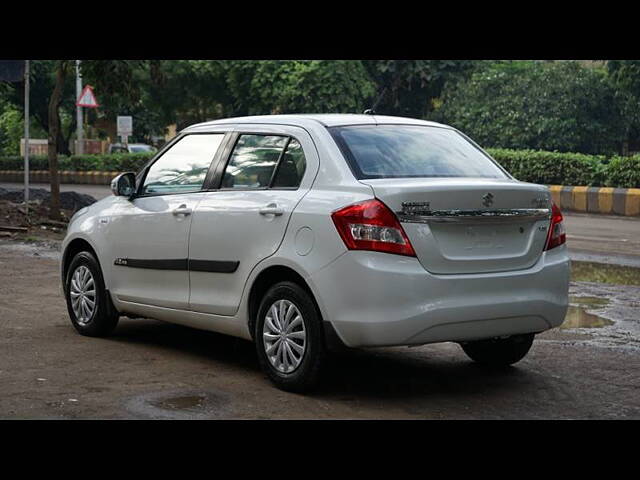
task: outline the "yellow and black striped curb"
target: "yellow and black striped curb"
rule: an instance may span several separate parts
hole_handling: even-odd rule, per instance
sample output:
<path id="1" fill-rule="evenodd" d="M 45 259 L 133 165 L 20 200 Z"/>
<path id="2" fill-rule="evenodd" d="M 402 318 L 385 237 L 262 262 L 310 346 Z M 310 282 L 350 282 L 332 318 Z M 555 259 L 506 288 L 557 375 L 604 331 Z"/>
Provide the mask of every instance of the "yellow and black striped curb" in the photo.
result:
<path id="1" fill-rule="evenodd" d="M 120 173 L 116 171 L 107 172 L 103 171 L 58 171 L 60 183 L 79 184 L 110 185 L 112 179 Z M 16 171 L 0 170 L 0 181 L 5 182 L 20 183 L 24 181 L 24 171 Z M 29 171 L 30 182 L 37 183 L 48 183 L 50 179 L 48 170 Z"/>
<path id="2" fill-rule="evenodd" d="M 629 216 L 640 216 L 640 189 L 632 188 L 592 187 L 551 185 L 549 187 L 554 202 L 563 210 L 582 212 L 608 214 L 613 214 Z"/>

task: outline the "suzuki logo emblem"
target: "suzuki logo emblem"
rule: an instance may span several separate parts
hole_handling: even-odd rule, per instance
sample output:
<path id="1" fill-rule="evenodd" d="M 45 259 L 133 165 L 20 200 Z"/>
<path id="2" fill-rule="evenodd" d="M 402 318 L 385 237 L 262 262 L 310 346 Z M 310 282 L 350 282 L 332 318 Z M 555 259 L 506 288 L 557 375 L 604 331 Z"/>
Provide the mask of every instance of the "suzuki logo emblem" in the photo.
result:
<path id="1" fill-rule="evenodd" d="M 483 205 L 486 207 L 491 207 L 489 206 L 493 205 L 493 194 L 489 192 L 482 197 L 483 201 Z"/>

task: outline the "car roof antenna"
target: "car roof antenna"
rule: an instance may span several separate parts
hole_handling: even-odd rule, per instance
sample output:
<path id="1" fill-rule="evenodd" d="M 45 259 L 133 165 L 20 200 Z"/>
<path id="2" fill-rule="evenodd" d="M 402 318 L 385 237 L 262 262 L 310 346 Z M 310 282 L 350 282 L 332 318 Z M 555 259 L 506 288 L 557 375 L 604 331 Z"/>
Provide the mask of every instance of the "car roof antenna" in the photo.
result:
<path id="1" fill-rule="evenodd" d="M 364 111 L 363 114 L 368 115 L 376 115 L 376 111 L 375 110 L 380 103 L 382 99 L 383 99 L 387 92 L 387 88 L 385 86 L 371 108 Z"/>

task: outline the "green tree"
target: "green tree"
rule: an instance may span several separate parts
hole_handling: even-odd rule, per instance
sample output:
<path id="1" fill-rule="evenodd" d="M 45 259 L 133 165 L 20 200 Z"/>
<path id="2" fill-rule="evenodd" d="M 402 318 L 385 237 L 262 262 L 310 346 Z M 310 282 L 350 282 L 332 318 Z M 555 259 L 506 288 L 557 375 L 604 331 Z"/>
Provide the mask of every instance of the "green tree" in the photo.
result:
<path id="1" fill-rule="evenodd" d="M 533 149 L 602 154 L 612 154 L 620 149 L 624 137 L 625 119 L 614 88 L 605 72 L 600 69 L 587 68 L 574 61 L 552 62 L 519 61 L 488 63 L 474 72 L 470 78 L 445 91 L 442 106 L 432 114 L 432 118 L 452 125 L 468 134 L 483 146 L 522 149 Z"/>
<path id="2" fill-rule="evenodd" d="M 235 60 L 222 62 L 226 82 L 226 86 L 230 95 L 230 100 L 227 106 L 228 112 L 230 116 L 243 116 L 248 115 L 251 108 L 256 100 L 251 86 L 260 62 L 243 60 Z"/>
<path id="3" fill-rule="evenodd" d="M 424 118 L 434 109 L 434 101 L 440 97 L 445 84 L 454 83 L 467 77 L 473 69 L 476 62 L 467 60 L 371 60 L 363 62 L 365 67 L 376 84 L 376 93 L 369 107 L 382 114 Z"/>
<path id="4" fill-rule="evenodd" d="M 622 154 L 626 154 L 628 150 L 628 146 L 630 142 L 634 142 L 637 149 L 640 144 L 640 61 L 636 60 L 609 60 L 607 63 L 607 70 L 613 83 L 616 87 L 616 96 L 621 106 L 624 117 L 626 121 L 624 124 L 625 130 L 625 141 Z"/>
<path id="5" fill-rule="evenodd" d="M 54 89 L 56 78 L 56 67 L 58 61 L 50 60 L 31 60 L 30 65 L 30 114 L 35 123 L 35 129 L 34 134 L 42 134 L 49 131 L 49 106 L 51 94 Z M 57 120 L 60 125 L 56 139 L 56 146 L 58 153 L 70 155 L 69 141 L 76 128 L 75 111 L 75 89 L 72 82 L 66 82 L 62 88 L 62 94 L 59 107 Z M 4 108 L 12 108 L 24 115 L 24 82 L 14 83 L 0 82 L 0 95 L 9 106 Z"/>
<path id="6" fill-rule="evenodd" d="M 100 117 L 115 125 L 117 115 L 130 115 L 134 117 L 134 141 L 138 140 L 147 141 L 149 137 L 164 127 L 158 119 L 158 106 L 149 101 L 144 101 L 147 99 L 151 81 L 151 64 L 157 61 L 131 60 L 86 60 L 81 62 L 81 69 L 84 85 L 93 85 L 101 107 L 97 109 L 85 109 L 85 113 L 93 123 Z"/>
<path id="7" fill-rule="evenodd" d="M 176 123 L 179 129 L 183 128 L 190 124 L 233 115 L 233 98 L 227 87 L 225 61 L 195 60 L 180 60 L 178 61 L 163 61 L 152 64 L 149 86 L 144 100 L 146 104 L 156 105 L 158 118 L 164 125 Z"/>
<path id="8" fill-rule="evenodd" d="M 20 155 L 19 144 L 24 132 L 24 128 L 23 115 L 14 105 L 0 102 L 0 154 L 9 156 Z"/>
<path id="9" fill-rule="evenodd" d="M 249 83 L 243 85 L 249 102 L 247 109 L 248 114 L 306 113 L 332 113 L 337 112 L 360 113 L 367 107 L 369 98 L 373 96 L 375 87 L 362 63 L 358 61 L 326 61 L 265 61 L 257 62 Z"/>
<path id="10" fill-rule="evenodd" d="M 173 123 L 177 123 L 179 129 L 191 124 L 225 116 L 232 112 L 233 99 L 228 90 L 224 62 L 220 61 L 194 60 L 160 60 L 138 61 L 112 60 L 108 61 L 92 60 L 83 62 L 82 70 L 85 81 L 95 86 L 100 95 L 101 106 L 98 113 L 114 124 L 117 115 L 130 115 L 134 117 L 134 138 L 146 141 L 153 135 L 163 133 L 166 126 Z"/>

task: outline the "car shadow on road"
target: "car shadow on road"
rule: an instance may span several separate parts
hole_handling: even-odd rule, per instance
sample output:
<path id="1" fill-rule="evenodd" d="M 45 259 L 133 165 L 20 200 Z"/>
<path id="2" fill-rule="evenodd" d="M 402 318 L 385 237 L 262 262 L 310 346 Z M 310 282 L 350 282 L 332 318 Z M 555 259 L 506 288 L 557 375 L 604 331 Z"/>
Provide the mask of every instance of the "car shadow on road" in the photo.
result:
<path id="1" fill-rule="evenodd" d="M 171 350 L 175 353 L 186 356 L 193 356 L 240 367 L 259 372 L 259 366 L 257 360 L 253 343 L 242 339 L 221 334 L 148 319 L 121 319 L 116 331 L 108 338 L 112 341 L 157 347 L 164 350 Z"/>
<path id="2" fill-rule="evenodd" d="M 400 347 L 373 349 L 352 349 L 332 355 L 328 359 L 321 384 L 311 395 L 319 398 L 348 400 L 352 397 L 365 397 L 369 399 L 417 398 L 434 397 L 467 397 L 477 395 L 500 395 L 516 392 L 520 395 L 529 388 L 538 388 L 541 376 L 522 366 L 526 360 L 517 366 L 494 369 L 484 368 L 470 361 L 457 345 L 449 344 L 445 347 L 427 346 L 415 348 Z M 229 336 L 151 320 L 123 320 L 110 339 L 114 341 L 168 349 L 180 355 L 193 356 L 212 362 L 212 368 L 217 362 L 235 368 L 244 369 L 253 374 L 260 371 L 253 343 Z"/>
<path id="3" fill-rule="evenodd" d="M 526 370 L 517 366 L 498 368 L 487 368 L 470 361 L 456 345 L 450 344 L 445 352 L 433 345 L 410 349 L 401 347 L 381 349 L 353 350 L 330 359 L 324 386 L 323 393 L 329 395 L 341 393 L 363 394 L 368 397 L 403 398 L 410 396 L 424 397 L 430 395 L 465 396 L 481 393 L 495 394 L 497 390 L 509 391 L 530 382 L 531 376 Z M 456 355 L 455 349 L 459 349 Z"/>

